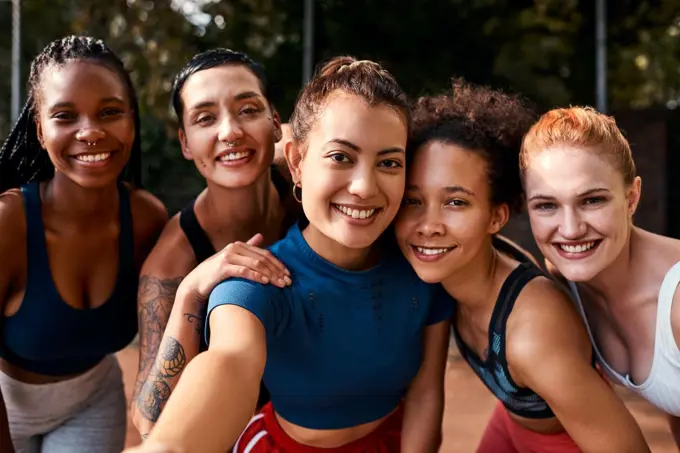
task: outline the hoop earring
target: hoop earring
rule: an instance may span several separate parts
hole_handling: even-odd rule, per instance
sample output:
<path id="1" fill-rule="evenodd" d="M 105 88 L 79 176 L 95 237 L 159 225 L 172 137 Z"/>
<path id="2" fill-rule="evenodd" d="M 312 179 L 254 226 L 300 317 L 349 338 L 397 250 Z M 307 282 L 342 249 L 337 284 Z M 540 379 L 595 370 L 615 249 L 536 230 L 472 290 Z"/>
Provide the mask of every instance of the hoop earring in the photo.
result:
<path id="1" fill-rule="evenodd" d="M 293 197 L 298 203 L 302 203 L 302 189 L 300 184 L 298 183 L 294 183 L 293 188 Z M 299 190 L 299 196 L 298 193 L 298 188 Z"/>

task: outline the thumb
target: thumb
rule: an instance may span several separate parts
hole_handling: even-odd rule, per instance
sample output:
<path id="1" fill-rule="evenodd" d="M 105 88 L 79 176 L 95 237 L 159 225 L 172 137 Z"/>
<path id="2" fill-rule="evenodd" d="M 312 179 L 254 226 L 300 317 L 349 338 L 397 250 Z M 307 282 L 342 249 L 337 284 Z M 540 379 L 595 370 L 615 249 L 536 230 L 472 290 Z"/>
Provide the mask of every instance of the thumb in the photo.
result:
<path id="1" fill-rule="evenodd" d="M 247 241 L 248 246 L 249 245 L 256 246 L 256 247 L 261 245 L 263 241 L 263 235 L 259 233 L 257 233 Z"/>

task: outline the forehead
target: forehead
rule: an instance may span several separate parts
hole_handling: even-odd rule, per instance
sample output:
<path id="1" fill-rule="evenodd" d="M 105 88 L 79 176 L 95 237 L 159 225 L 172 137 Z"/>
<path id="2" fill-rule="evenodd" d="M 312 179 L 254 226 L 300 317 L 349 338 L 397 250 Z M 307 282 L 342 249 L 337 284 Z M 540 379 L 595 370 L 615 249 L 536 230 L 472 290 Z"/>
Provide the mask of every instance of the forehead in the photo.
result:
<path id="1" fill-rule="evenodd" d="M 249 91 L 255 92 L 263 96 L 262 89 L 260 82 L 256 75 L 249 69 L 243 65 L 239 64 L 228 64 L 216 67 L 199 71 L 191 75 L 186 81 L 182 89 L 181 94 L 183 101 L 187 107 L 197 103 L 209 100 L 224 99 L 231 100 L 238 94 Z"/>
<path id="2" fill-rule="evenodd" d="M 70 61 L 60 65 L 52 64 L 47 66 L 41 74 L 39 88 L 42 103 L 47 105 L 62 102 L 76 103 L 81 100 L 94 101 L 105 98 L 116 97 L 129 100 L 127 90 L 119 74 L 104 65 L 90 62 Z"/>
<path id="3" fill-rule="evenodd" d="M 365 150 L 380 150 L 390 148 L 406 148 L 407 130 L 404 118 L 398 111 L 391 107 L 382 104 L 370 105 L 358 96 L 339 92 L 330 94 L 317 120 L 310 131 L 309 141 L 324 142 L 339 138 L 352 142 Z"/>
<path id="4" fill-rule="evenodd" d="M 459 185 L 480 193 L 488 186 L 487 165 L 485 159 L 475 152 L 456 145 L 439 141 L 430 141 L 419 148 L 416 152 L 409 171 L 408 180 L 409 184 L 417 185 L 424 190 L 440 190 L 441 188 Z"/>
<path id="5" fill-rule="evenodd" d="M 531 155 L 524 173 L 525 186 L 528 198 L 538 193 L 553 196 L 572 196 L 596 188 L 605 188 L 613 191 L 624 186 L 621 175 L 609 159 L 599 156 L 593 151 L 566 146 L 556 146 Z"/>

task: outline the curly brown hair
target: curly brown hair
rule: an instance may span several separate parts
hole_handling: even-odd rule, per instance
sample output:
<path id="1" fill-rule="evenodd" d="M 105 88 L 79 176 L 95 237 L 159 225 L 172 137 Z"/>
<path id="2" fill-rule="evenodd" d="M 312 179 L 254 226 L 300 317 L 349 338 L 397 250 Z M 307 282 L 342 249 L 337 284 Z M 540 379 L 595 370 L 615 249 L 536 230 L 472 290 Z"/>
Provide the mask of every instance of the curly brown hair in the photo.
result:
<path id="1" fill-rule="evenodd" d="M 520 177 L 519 162 L 519 155 L 523 137 L 536 119 L 535 112 L 524 98 L 467 82 L 461 79 L 453 79 L 451 94 L 436 96 L 421 97 L 412 107 L 412 130 L 410 138 L 408 155 L 412 158 L 417 150 L 430 141 L 439 141 L 455 145 L 479 154 L 487 161 L 488 175 L 491 188 L 491 202 L 497 205 L 505 203 L 515 212 L 521 212 L 524 205 L 524 194 Z"/>

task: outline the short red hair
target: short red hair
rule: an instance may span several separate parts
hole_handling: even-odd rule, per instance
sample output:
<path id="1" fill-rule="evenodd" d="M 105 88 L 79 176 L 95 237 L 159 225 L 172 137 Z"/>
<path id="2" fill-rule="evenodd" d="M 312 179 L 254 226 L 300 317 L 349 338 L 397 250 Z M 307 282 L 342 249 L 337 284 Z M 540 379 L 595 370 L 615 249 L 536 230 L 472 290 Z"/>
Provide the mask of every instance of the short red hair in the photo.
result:
<path id="1" fill-rule="evenodd" d="M 524 137 L 520 154 L 520 167 L 523 172 L 529 165 L 530 155 L 545 151 L 554 146 L 564 145 L 585 149 L 609 160 L 618 168 L 626 184 L 631 184 L 636 176 L 636 170 L 629 144 L 618 127 L 613 117 L 601 113 L 590 107 L 572 107 L 551 110 L 540 117 Z"/>

